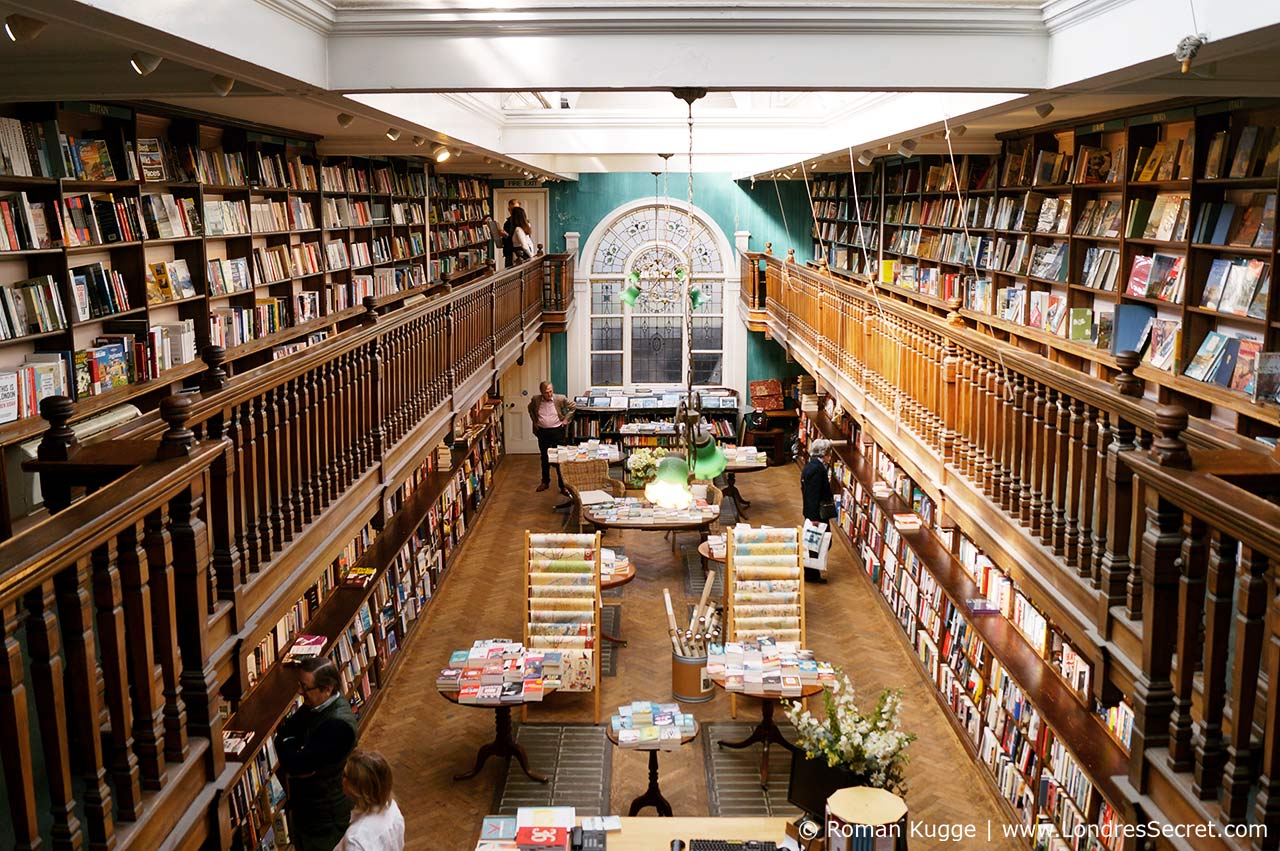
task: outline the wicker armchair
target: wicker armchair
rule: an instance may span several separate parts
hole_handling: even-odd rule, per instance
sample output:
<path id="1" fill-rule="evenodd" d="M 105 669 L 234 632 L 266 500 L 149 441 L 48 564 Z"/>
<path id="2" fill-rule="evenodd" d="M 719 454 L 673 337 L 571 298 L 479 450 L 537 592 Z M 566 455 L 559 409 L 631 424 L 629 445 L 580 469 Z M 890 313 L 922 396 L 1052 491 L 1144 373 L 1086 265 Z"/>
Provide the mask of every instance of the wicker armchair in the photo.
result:
<path id="1" fill-rule="evenodd" d="M 578 531 L 583 530 L 582 508 L 579 494 L 583 491 L 594 490 L 602 490 L 616 497 L 624 496 L 626 489 L 625 482 L 610 478 L 608 461 L 601 459 L 593 460 L 562 462 L 560 468 L 562 480 L 574 503 L 574 507 L 566 521 L 566 527 L 570 526 L 576 514 Z"/>

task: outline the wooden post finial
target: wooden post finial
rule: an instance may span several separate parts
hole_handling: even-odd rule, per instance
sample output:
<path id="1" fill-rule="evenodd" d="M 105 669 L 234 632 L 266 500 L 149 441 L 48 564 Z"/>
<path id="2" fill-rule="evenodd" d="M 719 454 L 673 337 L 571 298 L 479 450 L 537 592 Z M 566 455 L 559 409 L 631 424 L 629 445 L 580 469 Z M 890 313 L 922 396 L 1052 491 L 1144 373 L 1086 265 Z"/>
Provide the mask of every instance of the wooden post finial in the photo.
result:
<path id="1" fill-rule="evenodd" d="M 67 425 L 74 411 L 72 400 L 65 396 L 50 396 L 40 400 L 39 407 L 40 416 L 49 423 L 49 427 L 43 435 L 37 450 L 37 458 L 42 461 L 54 461 L 67 460 L 80 449 L 75 432 Z"/>
<path id="2" fill-rule="evenodd" d="M 200 389 L 203 394 L 210 394 L 222 390 L 226 385 L 228 378 L 227 373 L 223 366 L 227 359 L 225 350 L 222 346 L 210 345 L 203 349 L 201 357 L 208 368 L 202 375 L 200 381 Z"/>
<path id="3" fill-rule="evenodd" d="M 786 262 L 794 265 L 795 259 L 795 248 L 789 248 L 787 252 Z"/>
<path id="4" fill-rule="evenodd" d="M 765 255 L 772 256 L 772 242 L 766 242 L 765 247 Z"/>
<path id="5" fill-rule="evenodd" d="M 1192 468 L 1192 460 L 1186 444 L 1179 435 L 1187 428 L 1189 419 L 1187 409 L 1176 405 L 1161 405 L 1156 412 L 1156 426 L 1161 435 L 1153 440 L 1150 454 L 1161 466 L 1185 469 Z"/>
<path id="6" fill-rule="evenodd" d="M 168 429 L 162 436 L 160 446 L 157 452 L 157 459 L 162 460 L 187 455 L 190 448 L 195 442 L 194 432 L 186 425 L 191 416 L 194 404 L 189 394 L 167 396 L 160 403 L 160 418 L 168 425 Z"/>
<path id="7" fill-rule="evenodd" d="M 1114 378 L 1113 383 L 1117 391 L 1123 395 L 1137 398 L 1141 398 L 1143 394 L 1143 381 L 1133 374 L 1141 361 L 1141 356 L 1136 351 L 1126 350 L 1116 353 L 1116 360 L 1121 372 Z"/>
<path id="8" fill-rule="evenodd" d="M 377 304 L 376 298 L 371 295 L 363 296 L 362 302 L 365 312 L 362 316 L 362 320 L 363 324 L 368 325 L 374 324 L 378 321 Z"/>

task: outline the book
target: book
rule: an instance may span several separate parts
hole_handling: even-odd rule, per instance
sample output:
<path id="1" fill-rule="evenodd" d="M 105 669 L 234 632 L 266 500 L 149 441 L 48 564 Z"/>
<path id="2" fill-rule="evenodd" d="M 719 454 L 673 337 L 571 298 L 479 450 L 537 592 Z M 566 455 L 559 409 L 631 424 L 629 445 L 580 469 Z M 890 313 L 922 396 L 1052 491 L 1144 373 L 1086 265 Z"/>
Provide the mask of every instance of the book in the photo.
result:
<path id="1" fill-rule="evenodd" d="M 1253 401 L 1280 402 L 1280 352 L 1259 352 L 1256 357 L 1254 382 L 1252 394 Z"/>
<path id="2" fill-rule="evenodd" d="M 1201 306 L 1211 310 L 1217 310 L 1232 266 L 1229 260 L 1219 257 L 1212 261 L 1203 292 L 1201 302 Z"/>
<path id="3" fill-rule="evenodd" d="M 1208 380 L 1223 387 L 1228 387 L 1233 376 L 1240 349 L 1241 339 L 1233 336 L 1228 336 L 1218 356 L 1216 366 L 1210 371 Z"/>
<path id="4" fill-rule="evenodd" d="M 1124 294 L 1139 297 L 1147 297 L 1150 293 L 1149 281 L 1152 264 L 1152 257 L 1148 255 L 1136 254 L 1133 259 L 1129 276 Z"/>
<path id="5" fill-rule="evenodd" d="M 1094 338 L 1095 344 L 1098 348 L 1110 351 L 1112 347 L 1114 322 L 1114 311 L 1097 311 L 1095 321 L 1095 334 Z"/>
<path id="6" fill-rule="evenodd" d="M 1180 343 L 1181 329 L 1181 324 L 1179 320 L 1156 319 L 1152 324 L 1151 331 L 1151 342 L 1147 359 L 1148 363 L 1155 368 L 1164 370 L 1175 371 L 1177 366 L 1176 359 Z"/>
<path id="7" fill-rule="evenodd" d="M 1110 352 L 1116 354 L 1122 351 L 1130 350 L 1141 353 L 1145 347 L 1150 328 L 1156 314 L 1154 306 L 1142 304 L 1120 304 L 1115 307 L 1113 314 Z"/>
<path id="8" fill-rule="evenodd" d="M 373 579 L 377 572 L 377 568 L 362 566 L 353 566 L 348 571 L 343 580 L 345 584 L 361 587 L 366 587 Z"/>
<path id="9" fill-rule="evenodd" d="M 1148 294 L 1172 303 L 1180 303 L 1182 298 L 1183 276 L 1185 265 L 1185 257 L 1156 252 L 1152 258 L 1147 289 Z"/>
<path id="10" fill-rule="evenodd" d="M 1239 349 L 1234 370 L 1232 374 L 1230 385 L 1231 389 L 1250 394 L 1254 393 L 1258 357 L 1262 348 L 1262 341 L 1250 339 L 1240 339 Z"/>
<path id="11" fill-rule="evenodd" d="M 243 731 L 223 728 L 223 738 L 224 752 L 229 755 L 240 755 L 250 744 L 254 736 L 254 731 Z"/>
<path id="12" fill-rule="evenodd" d="M 327 640 L 324 636 L 307 634 L 302 634 L 295 637 L 294 641 L 283 660 L 286 663 L 298 663 L 307 658 L 322 655 Z"/>
<path id="13" fill-rule="evenodd" d="M 1261 248 L 1271 248 L 1274 243 L 1276 220 L 1276 213 L 1277 197 L 1275 193 L 1267 193 L 1264 201 L 1258 230 L 1252 247 Z M 1280 136 L 1279 129 L 1276 136 Z"/>
<path id="14" fill-rule="evenodd" d="M 1243 128 L 1240 134 L 1232 160 L 1228 177 L 1235 178 L 1242 178 L 1250 176 L 1256 155 L 1256 150 L 1260 128 L 1255 125 L 1248 125 Z"/>
<path id="15" fill-rule="evenodd" d="M 1219 312 L 1243 316 L 1247 314 L 1256 290 L 1260 283 L 1267 264 L 1260 259 L 1252 259 L 1245 261 L 1232 263 L 1218 308 Z"/>
<path id="16" fill-rule="evenodd" d="M 1203 178 L 1208 179 L 1219 179 L 1222 175 L 1223 161 L 1225 156 L 1228 135 L 1228 131 L 1217 131 L 1211 139 L 1206 154 Z"/>
<path id="17" fill-rule="evenodd" d="M 1224 334 L 1214 331 L 1210 331 L 1202 342 L 1199 348 L 1183 373 L 1186 377 L 1202 381 L 1210 380 L 1217 368 L 1218 362 L 1222 352 L 1226 346 L 1228 338 Z"/>
<path id="18" fill-rule="evenodd" d="M 1069 322 L 1069 339 L 1079 341 L 1090 342 L 1093 338 L 1093 312 L 1091 308 L 1071 308 Z"/>

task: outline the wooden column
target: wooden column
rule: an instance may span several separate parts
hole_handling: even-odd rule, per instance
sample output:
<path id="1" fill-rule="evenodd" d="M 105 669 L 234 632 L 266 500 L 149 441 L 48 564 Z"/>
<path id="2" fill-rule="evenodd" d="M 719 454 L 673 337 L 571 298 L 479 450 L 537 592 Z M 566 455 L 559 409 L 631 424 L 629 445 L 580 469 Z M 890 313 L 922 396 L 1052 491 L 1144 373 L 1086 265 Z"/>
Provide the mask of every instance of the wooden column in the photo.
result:
<path id="1" fill-rule="evenodd" d="M 160 666 L 163 698 L 164 753 L 167 761 L 184 762 L 189 752 L 186 729 L 186 714 L 180 688 L 181 661 L 178 645 L 178 624 L 172 542 L 169 529 L 170 520 L 167 505 L 147 515 L 145 522 L 145 547 L 150 573 L 152 628 L 152 639 L 157 662 Z M 243 618 L 243 613 L 236 612 L 238 618 Z"/>
<path id="2" fill-rule="evenodd" d="M 1080 434 L 1080 463 L 1073 481 L 1073 489 L 1078 489 L 1079 496 L 1076 502 L 1078 521 L 1077 540 L 1078 544 L 1077 573 L 1083 578 L 1091 578 L 1093 574 L 1093 541 L 1094 497 L 1101 478 L 1099 474 L 1097 445 L 1099 422 L 1099 413 L 1095 407 L 1084 405 Z"/>
<path id="3" fill-rule="evenodd" d="M 1130 534 L 1133 512 L 1133 474 L 1119 453 L 1135 448 L 1133 425 L 1121 419 L 1117 419 L 1111 434 L 1112 440 L 1106 457 L 1106 471 L 1105 522 L 1101 525 L 1106 537 L 1102 544 L 1100 613 L 1099 623 L 1104 623 L 1111 606 L 1124 606 L 1126 599 L 1126 586 L 1130 570 Z"/>
<path id="4" fill-rule="evenodd" d="M 120 820 L 137 821 L 142 812 L 140 773 L 133 747 L 131 707 L 125 690 L 127 681 L 127 651 L 121 587 L 114 540 L 94 549 L 92 556 L 94 596 L 100 661 L 111 731 L 108 743 L 108 759 Z"/>
<path id="5" fill-rule="evenodd" d="M 0 750 L 5 754 L 0 763 L 5 774 L 9 818 L 13 825 L 16 851 L 35 851 L 41 847 L 34 786 L 31 782 L 34 772 L 30 741 L 29 718 L 22 651 L 15 637 L 18 627 L 17 606 L 16 602 L 0 605 L 0 614 L 5 662 L 0 668 Z"/>
<path id="6" fill-rule="evenodd" d="M 369 344 L 370 356 L 370 370 L 368 380 L 371 403 L 369 413 L 371 421 L 371 443 L 372 459 L 376 464 L 383 458 L 386 446 L 383 424 L 387 409 L 384 397 L 386 390 L 384 382 L 384 358 L 380 339 L 376 339 Z"/>
<path id="7" fill-rule="evenodd" d="M 1243 546 L 1237 580 L 1234 654 L 1232 661 L 1230 703 L 1232 711 L 1232 726 L 1223 773 L 1223 813 L 1232 821 L 1244 821 L 1248 805 L 1250 788 L 1256 776 L 1251 738 L 1257 699 L 1261 655 L 1263 647 L 1264 618 L 1267 608 L 1268 563 L 1265 557 Z"/>
<path id="8" fill-rule="evenodd" d="M 118 560 L 126 625 L 128 670 L 133 713 L 132 735 L 143 788 L 153 790 L 161 789 L 166 780 L 165 763 L 163 751 L 163 703 L 158 693 L 160 675 L 156 665 L 152 642 L 153 628 L 148 562 L 143 546 L 143 523 L 137 520 L 118 535 Z"/>
<path id="9" fill-rule="evenodd" d="M 1053 487 L 1051 529 L 1051 544 L 1054 554 L 1060 558 L 1065 556 L 1066 550 L 1068 503 L 1068 484 L 1074 472 L 1072 465 L 1072 421 L 1070 407 L 1072 400 L 1064 393 L 1058 392 L 1056 406 L 1053 410 L 1055 431 L 1053 444 L 1054 450 L 1052 476 Z M 1046 517 L 1046 527 L 1050 526 L 1050 518 Z"/>

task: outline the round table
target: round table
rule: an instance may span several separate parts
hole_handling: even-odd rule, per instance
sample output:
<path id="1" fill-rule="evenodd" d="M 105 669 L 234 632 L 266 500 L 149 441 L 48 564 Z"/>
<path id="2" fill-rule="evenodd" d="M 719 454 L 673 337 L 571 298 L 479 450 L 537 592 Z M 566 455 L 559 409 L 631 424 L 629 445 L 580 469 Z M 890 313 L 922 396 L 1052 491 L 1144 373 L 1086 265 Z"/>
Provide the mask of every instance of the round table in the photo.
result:
<path id="1" fill-rule="evenodd" d="M 482 745 L 478 752 L 473 770 L 453 776 L 455 781 L 470 779 L 479 773 L 489 757 L 493 756 L 510 758 L 514 756 L 524 773 L 531 779 L 540 783 L 547 783 L 549 778 L 534 772 L 529 768 L 526 750 L 514 739 L 511 721 L 511 707 L 525 705 L 525 700 L 518 703 L 459 703 L 459 691 L 437 691 L 440 695 L 450 702 L 462 706 L 491 709 L 495 710 L 495 737 L 493 741 Z M 544 696 L 554 692 L 556 687 L 544 687 Z"/>
<path id="2" fill-rule="evenodd" d="M 767 465 L 764 461 L 752 462 L 735 462 L 727 463 L 725 470 L 726 485 L 723 491 L 723 499 L 733 499 L 738 515 L 743 518 L 748 517 L 743 509 L 751 506 L 751 502 L 742 497 L 736 485 L 736 474 L 741 473 L 751 473 L 766 469 Z"/>
<path id="3" fill-rule="evenodd" d="M 628 564 L 623 570 L 615 572 L 606 578 L 602 573 L 600 585 L 602 591 L 624 586 L 634 580 L 636 576 L 635 562 L 628 559 Z M 615 636 L 602 631 L 601 638 L 605 641 L 625 647 L 628 642 Z"/>
<path id="4" fill-rule="evenodd" d="M 649 785 L 645 792 L 633 800 L 630 806 L 628 817 L 635 817 L 640 810 L 648 806 L 655 807 L 660 817 L 673 817 L 673 812 L 669 803 L 661 794 L 659 787 L 659 771 L 658 754 L 661 750 L 660 743 L 654 742 L 625 748 L 625 750 L 647 751 L 649 755 Z M 693 732 L 681 737 L 681 746 L 693 741 L 697 737 L 700 727 L 696 721 Z M 611 725 L 605 728 L 607 736 L 614 745 L 618 747 L 618 735 Z"/>
<path id="5" fill-rule="evenodd" d="M 817 684 L 802 684 L 800 695 L 786 695 L 748 691 L 725 691 L 729 694 L 749 697 L 759 700 L 761 704 L 761 719 L 748 737 L 737 742 L 718 741 L 718 746 L 733 749 L 742 749 L 758 742 L 763 744 L 761 764 L 761 788 L 767 788 L 768 778 L 768 754 L 771 743 L 777 743 L 793 753 L 799 752 L 799 748 L 786 740 L 773 719 L 775 704 L 782 700 L 803 700 L 821 693 L 824 687 Z M 714 677 L 710 678 L 716 686 L 724 689 L 725 685 L 724 677 Z"/>
<path id="6" fill-rule="evenodd" d="M 727 557 L 727 549 L 724 555 L 717 556 L 712 555 L 708 540 L 699 543 L 697 550 L 701 558 L 704 575 L 708 568 L 708 561 L 713 561 L 722 564 L 726 563 Z"/>

